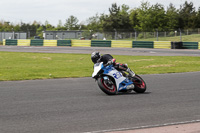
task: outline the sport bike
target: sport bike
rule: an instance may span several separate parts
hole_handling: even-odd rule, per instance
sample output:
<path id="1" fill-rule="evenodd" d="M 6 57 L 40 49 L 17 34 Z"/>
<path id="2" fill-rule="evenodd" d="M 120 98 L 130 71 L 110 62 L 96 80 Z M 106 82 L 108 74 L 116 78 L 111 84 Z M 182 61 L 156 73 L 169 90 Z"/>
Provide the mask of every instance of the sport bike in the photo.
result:
<path id="1" fill-rule="evenodd" d="M 92 78 L 96 79 L 98 85 L 101 90 L 108 95 L 114 95 L 123 92 L 127 92 L 129 93 L 134 91 L 137 93 L 144 93 L 146 90 L 146 84 L 144 80 L 139 76 L 136 74 L 132 77 L 127 74 L 123 71 L 118 71 L 112 64 L 110 65 L 106 64 L 105 66 L 103 63 L 104 62 L 102 62 L 94 64 L 94 71 L 92 75 Z"/>

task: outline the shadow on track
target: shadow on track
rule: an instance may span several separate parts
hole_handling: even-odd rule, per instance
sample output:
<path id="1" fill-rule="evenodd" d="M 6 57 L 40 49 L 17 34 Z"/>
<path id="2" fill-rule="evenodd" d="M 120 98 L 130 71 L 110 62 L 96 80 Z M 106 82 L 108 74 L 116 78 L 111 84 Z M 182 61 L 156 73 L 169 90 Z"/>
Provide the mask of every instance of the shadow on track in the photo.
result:
<path id="1" fill-rule="evenodd" d="M 131 93 L 126 92 L 122 92 L 117 94 L 118 95 L 142 95 L 151 94 L 151 92 L 138 93 L 134 92 L 129 92 Z"/>

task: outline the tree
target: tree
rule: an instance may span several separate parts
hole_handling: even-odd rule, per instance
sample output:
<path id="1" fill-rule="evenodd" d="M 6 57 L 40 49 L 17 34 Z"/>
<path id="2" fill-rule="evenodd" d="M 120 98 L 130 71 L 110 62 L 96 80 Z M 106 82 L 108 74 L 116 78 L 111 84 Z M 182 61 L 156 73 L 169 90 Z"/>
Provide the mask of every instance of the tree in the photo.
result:
<path id="1" fill-rule="evenodd" d="M 129 20 L 132 27 L 133 28 L 137 30 L 139 30 L 136 28 L 140 27 L 140 25 L 138 17 L 138 9 L 134 8 L 136 9 L 133 9 L 130 11 Z"/>
<path id="2" fill-rule="evenodd" d="M 114 3 L 110 9 L 109 7 L 109 12 L 110 14 L 108 15 L 102 14 L 101 19 L 100 19 L 102 23 L 103 30 L 106 31 L 114 31 L 118 30 L 116 31 L 123 30 L 129 30 L 131 27 L 129 21 L 129 16 L 128 12 L 129 8 L 127 5 L 122 5 L 121 8 L 115 3 Z M 122 10 L 119 9 L 121 9 L 122 7 Z"/>
<path id="3" fill-rule="evenodd" d="M 157 30 L 161 31 L 165 30 L 167 25 L 166 24 L 166 17 L 165 10 L 163 5 L 157 3 L 157 4 L 151 6 L 150 14 L 151 18 L 152 29 L 159 29 Z"/>
<path id="4" fill-rule="evenodd" d="M 77 18 L 75 16 L 71 15 L 66 21 L 65 25 L 63 26 L 65 26 L 67 30 L 78 30 L 79 28 L 78 22 L 79 22 Z"/>
<path id="5" fill-rule="evenodd" d="M 120 28 L 127 31 L 127 30 L 131 30 L 132 28 L 130 22 L 129 15 L 130 17 L 129 13 L 129 9 L 130 9 L 128 5 L 123 4 L 121 7 L 120 13 L 119 17 L 120 15 Z"/>
<path id="6" fill-rule="evenodd" d="M 21 29 L 20 25 L 18 24 L 14 26 L 14 31 L 17 32 L 15 31 L 20 31 Z"/>
<path id="7" fill-rule="evenodd" d="M 87 21 L 88 25 L 87 23 L 87 28 L 88 30 L 99 31 L 100 30 L 101 32 L 102 28 L 101 21 L 100 22 L 100 17 L 97 13 L 95 16 L 89 18 Z"/>
<path id="8" fill-rule="evenodd" d="M 0 31 L 3 31 L 4 28 L 2 27 L 4 27 L 3 22 L 0 22 Z"/>
<path id="9" fill-rule="evenodd" d="M 169 7 L 167 7 L 166 15 L 167 19 L 166 17 L 167 20 L 166 22 L 167 24 L 167 29 L 169 29 L 170 30 L 179 28 L 178 22 L 179 18 L 178 20 L 179 16 L 178 11 L 172 3 L 171 4 L 170 2 Z"/>
<path id="10" fill-rule="evenodd" d="M 12 23 L 3 21 L 1 22 L 0 23 L 0 31 L 7 31 L 5 32 L 9 31 L 7 32 L 12 31 L 14 30 L 14 25 Z"/>
<path id="11" fill-rule="evenodd" d="M 106 31 L 113 31 L 120 28 L 119 24 L 120 20 L 119 14 L 120 8 L 120 6 L 119 8 L 115 2 L 110 9 L 109 7 L 109 13 L 111 14 L 107 15 L 101 14 L 103 15 L 105 15 L 101 17 L 103 21 L 103 30 Z"/>
<path id="12" fill-rule="evenodd" d="M 150 3 L 148 2 L 142 2 L 141 5 L 142 6 L 138 8 L 138 18 L 140 25 L 135 27 L 138 29 L 144 31 L 149 31 L 153 29 L 153 28 L 151 20 L 152 18 L 150 17 L 152 17 L 150 13 L 151 7 L 150 8 Z"/>
<path id="13" fill-rule="evenodd" d="M 198 11 L 196 17 L 196 28 L 200 28 L 200 8 L 199 6 Z"/>
<path id="14" fill-rule="evenodd" d="M 144 31 L 154 31 L 156 29 L 161 30 L 165 29 L 166 25 L 166 19 L 164 7 L 163 5 L 157 3 L 157 4 L 151 6 L 149 2 L 145 2 L 143 3 L 142 1 L 140 9 L 139 7 L 138 9 L 138 13 L 137 17 L 140 25 L 136 25 L 136 28 L 141 30 Z"/>
<path id="15" fill-rule="evenodd" d="M 195 7 L 194 7 L 192 2 L 188 3 L 186 0 L 185 2 L 181 7 L 180 5 L 180 9 L 179 16 L 180 14 L 179 19 L 179 24 L 180 28 L 184 28 L 186 29 L 191 28 L 195 28 L 195 20 L 196 14 Z"/>
<path id="16" fill-rule="evenodd" d="M 56 30 L 66 30 L 66 27 L 64 27 L 61 20 L 60 19 L 56 28 Z"/>
<path id="17" fill-rule="evenodd" d="M 31 26 L 32 25 L 21 22 L 21 30 L 25 32 L 32 30 L 31 27 Z"/>
<path id="18" fill-rule="evenodd" d="M 48 31 L 55 30 L 56 30 L 54 26 L 52 26 L 46 19 L 45 24 L 45 30 L 50 30 Z"/>

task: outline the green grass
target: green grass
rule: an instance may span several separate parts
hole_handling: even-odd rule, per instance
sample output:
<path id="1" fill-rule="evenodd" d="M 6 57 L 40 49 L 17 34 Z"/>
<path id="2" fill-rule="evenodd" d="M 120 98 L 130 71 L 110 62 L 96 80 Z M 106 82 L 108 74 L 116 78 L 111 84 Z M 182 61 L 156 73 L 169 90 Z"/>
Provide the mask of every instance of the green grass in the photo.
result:
<path id="1" fill-rule="evenodd" d="M 178 42 L 178 41 L 182 40 L 182 42 L 200 42 L 200 34 L 194 34 L 190 35 L 182 35 L 181 39 L 180 40 L 180 36 L 176 36 L 175 38 L 175 36 L 171 37 L 158 37 L 158 41 L 170 41 L 174 42 L 174 41 Z M 157 41 L 157 38 L 155 37 L 152 38 L 147 38 L 146 39 L 144 38 L 139 39 L 141 38 L 137 38 L 136 42 L 137 41 Z M 134 37 L 133 39 L 123 39 L 126 40 L 135 41 Z"/>
<path id="2" fill-rule="evenodd" d="M 18 80 L 41 79 L 57 78 L 72 77 L 91 77 L 93 70 L 93 65 L 90 59 L 90 54 L 68 54 L 46 53 L 29 53 L 7 52 L 0 52 L 0 81 L 13 80 Z M 127 63 L 131 69 L 135 71 L 138 74 L 149 74 L 170 73 L 185 72 L 200 71 L 200 57 L 172 56 L 124 56 L 114 55 L 118 62 L 123 63 Z"/>
<path id="3" fill-rule="evenodd" d="M 179 41 L 182 40 L 182 42 L 200 42 L 200 34 L 195 34 L 191 35 L 183 35 L 180 40 L 180 36 L 175 36 L 177 37 L 173 36 L 175 37 L 160 37 L 159 36 L 158 41 L 173 41 L 171 42 L 175 41 Z M 150 38 L 148 39 L 138 39 L 139 42 L 139 40 L 146 41 L 157 41 L 157 38 Z"/>

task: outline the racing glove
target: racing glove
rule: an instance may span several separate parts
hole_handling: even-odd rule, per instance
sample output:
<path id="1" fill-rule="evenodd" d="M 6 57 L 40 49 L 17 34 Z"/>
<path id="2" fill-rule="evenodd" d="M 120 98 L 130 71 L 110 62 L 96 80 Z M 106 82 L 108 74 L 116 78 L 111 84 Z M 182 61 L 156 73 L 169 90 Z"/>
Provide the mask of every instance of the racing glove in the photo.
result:
<path id="1" fill-rule="evenodd" d="M 110 60 L 107 62 L 107 66 L 108 65 L 114 64 L 116 60 L 114 59 Z"/>

